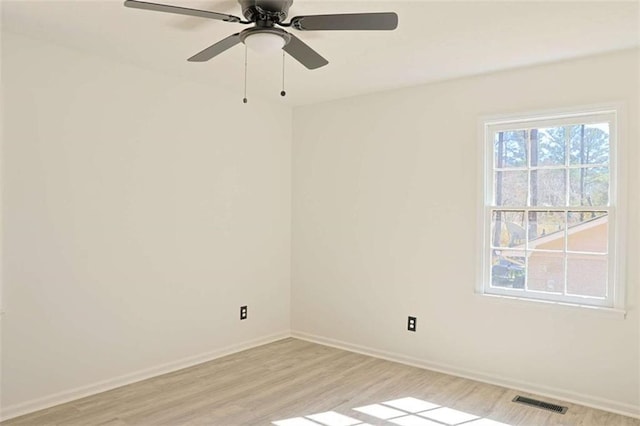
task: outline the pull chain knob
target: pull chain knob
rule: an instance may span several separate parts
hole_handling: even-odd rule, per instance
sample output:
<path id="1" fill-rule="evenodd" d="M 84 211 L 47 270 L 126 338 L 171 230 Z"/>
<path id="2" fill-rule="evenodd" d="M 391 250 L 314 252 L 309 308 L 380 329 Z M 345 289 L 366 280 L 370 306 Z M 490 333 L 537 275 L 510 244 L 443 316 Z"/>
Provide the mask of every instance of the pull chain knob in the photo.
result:
<path id="1" fill-rule="evenodd" d="M 246 104 L 248 103 L 247 94 L 247 55 L 247 47 L 245 44 L 245 53 L 244 72 L 244 92 L 243 103 Z"/>
<path id="2" fill-rule="evenodd" d="M 282 54 L 282 90 L 280 93 L 280 94 L 282 97 L 286 96 L 285 85 L 285 53 L 283 49 Z"/>

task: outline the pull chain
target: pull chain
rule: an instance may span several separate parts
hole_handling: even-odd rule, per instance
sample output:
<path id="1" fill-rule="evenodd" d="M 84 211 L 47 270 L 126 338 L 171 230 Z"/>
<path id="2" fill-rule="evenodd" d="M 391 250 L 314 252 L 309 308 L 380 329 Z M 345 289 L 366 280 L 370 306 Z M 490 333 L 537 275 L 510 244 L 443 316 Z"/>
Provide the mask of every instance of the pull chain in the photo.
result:
<path id="1" fill-rule="evenodd" d="M 283 49 L 282 56 L 282 90 L 280 93 L 282 97 L 286 96 L 285 87 L 285 53 Z"/>
<path id="2" fill-rule="evenodd" d="M 245 44 L 245 53 L 244 72 L 244 94 L 243 103 L 247 103 L 248 102 L 247 95 L 247 47 Z"/>

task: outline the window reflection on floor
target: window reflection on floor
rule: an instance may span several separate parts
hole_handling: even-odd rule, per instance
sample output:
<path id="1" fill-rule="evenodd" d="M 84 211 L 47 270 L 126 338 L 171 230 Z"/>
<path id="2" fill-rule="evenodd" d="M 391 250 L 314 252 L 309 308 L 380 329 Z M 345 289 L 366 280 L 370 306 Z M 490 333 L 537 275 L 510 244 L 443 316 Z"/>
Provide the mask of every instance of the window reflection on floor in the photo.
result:
<path id="1" fill-rule="evenodd" d="M 444 425 L 451 426 L 510 426 L 510 425 L 486 418 L 482 418 L 474 414 L 456 410 L 416 398 L 407 397 L 354 408 L 358 412 L 374 418 L 376 422 L 383 420 L 389 425 L 412 426 L 440 426 Z M 299 417 L 275 421 L 271 424 L 278 426 L 372 426 L 360 420 L 334 411 L 328 411 Z"/>

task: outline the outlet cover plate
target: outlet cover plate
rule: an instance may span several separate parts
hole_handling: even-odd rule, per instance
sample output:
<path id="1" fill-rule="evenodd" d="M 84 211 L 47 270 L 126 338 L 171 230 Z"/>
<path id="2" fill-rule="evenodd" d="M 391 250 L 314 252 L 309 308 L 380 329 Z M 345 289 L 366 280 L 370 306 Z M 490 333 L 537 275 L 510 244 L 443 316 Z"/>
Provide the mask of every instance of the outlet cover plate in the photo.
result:
<path id="1" fill-rule="evenodd" d="M 409 315 L 407 325 L 407 330 L 412 332 L 416 332 L 417 326 L 417 318 Z"/>

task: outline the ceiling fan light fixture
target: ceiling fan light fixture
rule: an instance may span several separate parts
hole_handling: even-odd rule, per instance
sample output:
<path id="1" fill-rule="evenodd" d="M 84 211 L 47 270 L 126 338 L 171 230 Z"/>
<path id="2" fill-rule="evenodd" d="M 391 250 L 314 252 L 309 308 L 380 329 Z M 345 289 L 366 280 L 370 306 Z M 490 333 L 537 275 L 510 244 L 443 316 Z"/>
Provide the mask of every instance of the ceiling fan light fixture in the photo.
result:
<path id="1" fill-rule="evenodd" d="M 281 35 L 270 32 L 256 32 L 248 35 L 244 38 L 244 42 L 247 47 L 253 51 L 262 54 L 274 53 L 275 52 L 282 49 L 286 44 L 286 40 Z"/>

